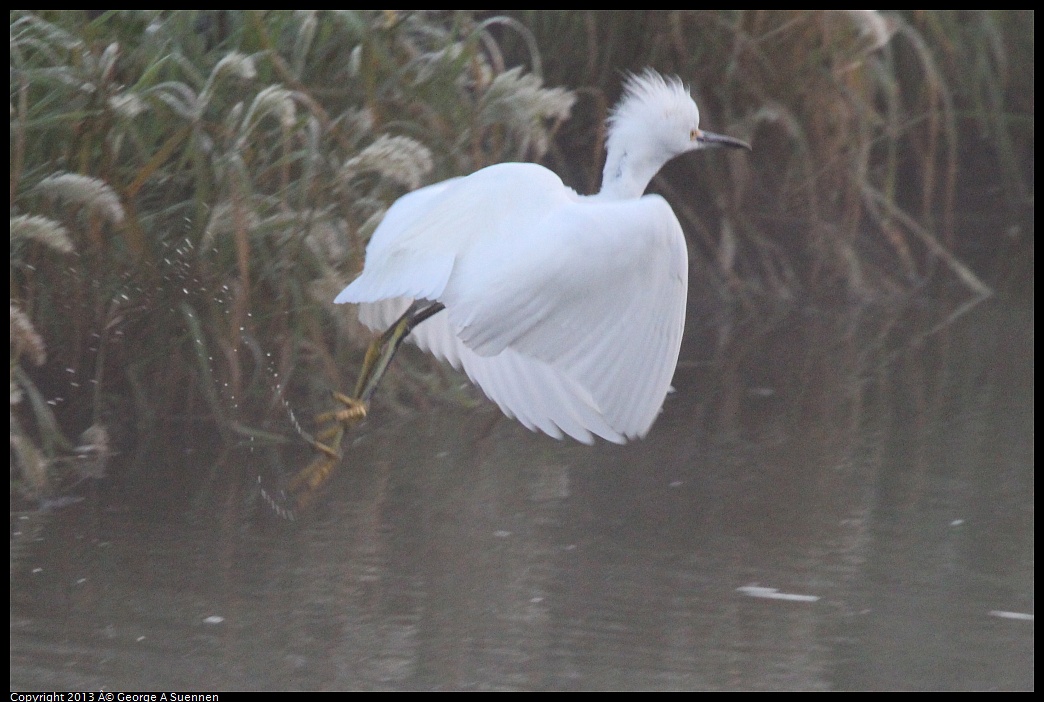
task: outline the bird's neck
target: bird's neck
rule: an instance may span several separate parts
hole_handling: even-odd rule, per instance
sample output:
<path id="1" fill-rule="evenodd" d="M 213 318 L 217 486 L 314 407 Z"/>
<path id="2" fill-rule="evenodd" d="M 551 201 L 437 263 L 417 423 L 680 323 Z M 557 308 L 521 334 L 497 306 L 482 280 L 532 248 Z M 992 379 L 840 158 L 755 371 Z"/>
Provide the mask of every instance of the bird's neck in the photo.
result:
<path id="1" fill-rule="evenodd" d="M 602 184 L 598 196 L 609 199 L 636 199 L 642 196 L 651 180 L 664 164 L 660 161 L 644 157 L 640 150 L 631 150 L 620 148 L 610 148 L 603 171 Z"/>

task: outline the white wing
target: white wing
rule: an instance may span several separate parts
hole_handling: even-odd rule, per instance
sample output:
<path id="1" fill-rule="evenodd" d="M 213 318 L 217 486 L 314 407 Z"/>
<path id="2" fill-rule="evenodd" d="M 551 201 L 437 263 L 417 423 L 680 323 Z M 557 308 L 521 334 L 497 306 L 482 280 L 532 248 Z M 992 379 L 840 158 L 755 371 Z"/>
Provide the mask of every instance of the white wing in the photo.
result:
<path id="1" fill-rule="evenodd" d="M 564 433 L 590 444 L 593 434 L 617 442 L 645 435 L 658 415 L 676 366 L 684 322 L 688 259 L 679 223 L 667 203 L 656 195 L 625 201 L 578 197 L 551 172 L 531 164 L 501 164 L 464 178 L 424 188 L 395 203 L 370 242 L 364 273 L 335 300 L 367 303 L 360 308 L 360 320 L 378 330 L 389 326 L 414 298 L 438 299 L 447 309 L 417 327 L 410 336 L 419 346 L 461 368 L 509 416 L 558 438 Z"/>
<path id="2" fill-rule="evenodd" d="M 468 176 L 438 183 L 407 194 L 394 203 L 373 235 L 367 247 L 365 266 L 361 275 L 335 298 L 334 302 L 375 302 L 395 295 L 435 300 L 442 293 L 457 260 L 468 252 L 477 240 L 502 239 L 526 221 L 526 208 L 520 205 L 527 201 L 538 205 L 549 200 L 568 201 L 577 199 L 576 194 L 564 186 L 555 174 L 538 165 L 509 163 L 488 167 Z"/>

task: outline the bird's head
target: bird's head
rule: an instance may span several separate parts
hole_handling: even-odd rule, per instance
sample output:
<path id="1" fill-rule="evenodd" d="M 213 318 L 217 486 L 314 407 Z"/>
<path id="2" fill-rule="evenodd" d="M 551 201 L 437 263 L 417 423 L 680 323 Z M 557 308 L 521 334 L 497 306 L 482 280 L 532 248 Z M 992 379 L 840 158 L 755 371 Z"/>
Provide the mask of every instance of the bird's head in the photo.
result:
<path id="1" fill-rule="evenodd" d="M 603 182 L 603 191 L 608 184 L 612 192 L 623 185 L 623 191 L 631 194 L 636 184 L 643 190 L 651 178 L 668 161 L 681 154 L 702 148 L 727 147 L 750 149 L 748 144 L 738 139 L 701 130 L 699 111 L 688 90 L 677 77 L 665 77 L 650 69 L 639 74 L 630 76 L 624 86 L 624 94 L 611 113 L 608 121 L 607 159 Z"/>
<path id="2" fill-rule="evenodd" d="M 624 86 L 624 94 L 609 117 L 609 142 L 606 147 L 611 150 L 615 144 L 625 149 L 629 146 L 644 143 L 664 156 L 664 161 L 686 152 L 701 148 L 722 147 L 751 148 L 748 144 L 738 139 L 701 130 L 699 109 L 681 80 L 674 76 L 665 77 L 649 68 L 640 74 L 629 76 Z"/>

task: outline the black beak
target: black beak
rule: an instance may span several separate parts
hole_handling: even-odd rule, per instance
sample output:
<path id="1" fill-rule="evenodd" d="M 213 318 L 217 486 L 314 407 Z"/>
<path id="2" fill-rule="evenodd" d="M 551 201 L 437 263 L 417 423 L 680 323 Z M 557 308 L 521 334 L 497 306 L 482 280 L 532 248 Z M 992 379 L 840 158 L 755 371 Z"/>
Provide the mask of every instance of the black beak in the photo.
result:
<path id="1" fill-rule="evenodd" d="M 722 147 L 741 148 L 750 151 L 752 147 L 747 143 L 735 138 L 710 132 L 700 130 L 697 135 L 696 140 L 703 148 L 715 148 Z"/>

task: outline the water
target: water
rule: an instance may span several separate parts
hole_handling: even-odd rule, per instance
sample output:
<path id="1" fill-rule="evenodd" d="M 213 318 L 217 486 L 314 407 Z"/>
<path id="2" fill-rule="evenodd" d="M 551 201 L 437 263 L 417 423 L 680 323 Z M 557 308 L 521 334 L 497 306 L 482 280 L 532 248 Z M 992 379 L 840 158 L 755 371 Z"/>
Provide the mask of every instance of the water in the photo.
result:
<path id="1" fill-rule="evenodd" d="M 242 454 L 223 463 L 208 507 L 163 512 L 98 498 L 14 524 L 26 532 L 12 542 L 11 689 L 956 689 L 1033 689 L 1033 312 L 994 300 L 931 333 L 946 314 L 930 304 L 894 311 L 811 312 L 693 319 L 672 395 L 648 440 L 623 447 L 556 442 L 503 419 L 487 404 L 471 410 L 437 404 L 401 419 L 385 413 L 357 430 L 348 461 L 311 517 L 292 527 L 264 517 L 252 488 L 257 454 Z"/>

